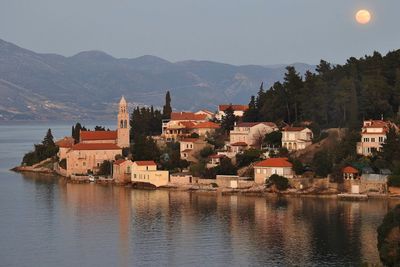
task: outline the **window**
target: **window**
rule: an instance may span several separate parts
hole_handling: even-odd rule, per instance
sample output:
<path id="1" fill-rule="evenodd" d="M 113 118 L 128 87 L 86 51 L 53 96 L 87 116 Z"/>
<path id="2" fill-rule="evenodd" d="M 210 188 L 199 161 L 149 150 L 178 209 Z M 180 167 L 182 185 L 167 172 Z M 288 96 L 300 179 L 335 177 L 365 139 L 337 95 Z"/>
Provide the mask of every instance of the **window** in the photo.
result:
<path id="1" fill-rule="evenodd" d="M 257 169 L 257 173 L 260 174 L 261 173 L 261 169 Z"/>
<path id="2" fill-rule="evenodd" d="M 371 138 L 371 142 L 375 142 L 375 138 Z"/>

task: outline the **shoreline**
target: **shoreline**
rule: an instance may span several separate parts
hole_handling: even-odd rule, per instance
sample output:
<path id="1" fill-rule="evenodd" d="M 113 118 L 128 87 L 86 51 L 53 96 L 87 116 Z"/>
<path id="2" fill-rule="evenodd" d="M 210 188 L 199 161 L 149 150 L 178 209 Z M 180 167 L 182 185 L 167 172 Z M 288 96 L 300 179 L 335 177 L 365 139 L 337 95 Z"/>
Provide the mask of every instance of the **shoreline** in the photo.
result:
<path id="1" fill-rule="evenodd" d="M 111 179 L 104 179 L 91 182 L 88 180 L 74 180 L 68 177 L 66 177 L 53 170 L 46 168 L 34 168 L 30 166 L 17 166 L 9 170 L 18 173 L 32 173 L 48 175 L 53 175 L 61 178 L 68 183 L 78 184 L 91 183 L 102 185 L 111 185 L 129 187 L 133 189 L 162 190 L 182 192 L 194 192 L 199 194 L 203 193 L 216 195 L 219 194 L 224 196 L 235 195 L 265 197 L 277 197 L 286 196 L 304 198 L 338 199 L 344 201 L 364 201 L 370 199 L 400 199 L 400 195 L 391 194 L 383 195 L 378 195 L 372 194 L 367 196 L 367 198 L 359 198 L 357 195 L 345 197 L 338 197 L 343 192 L 319 192 L 321 193 L 314 192 L 284 191 L 280 192 L 271 190 L 265 190 L 265 187 L 236 189 L 228 188 L 217 188 L 199 184 L 184 184 L 186 185 L 170 184 L 165 186 L 157 187 L 146 185 L 133 185 L 129 182 L 125 183 L 118 183 Z"/>

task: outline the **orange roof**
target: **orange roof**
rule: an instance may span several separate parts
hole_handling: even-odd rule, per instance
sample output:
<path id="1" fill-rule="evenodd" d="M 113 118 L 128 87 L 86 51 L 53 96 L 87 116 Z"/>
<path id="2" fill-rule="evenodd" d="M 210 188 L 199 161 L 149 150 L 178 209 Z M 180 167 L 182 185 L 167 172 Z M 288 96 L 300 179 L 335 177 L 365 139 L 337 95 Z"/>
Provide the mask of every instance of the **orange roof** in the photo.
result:
<path id="1" fill-rule="evenodd" d="M 181 142 L 195 142 L 199 140 L 198 138 L 184 138 L 179 141 Z"/>
<path id="2" fill-rule="evenodd" d="M 115 144 L 109 143 L 79 143 L 72 146 L 72 150 L 121 150 L 121 148 Z"/>
<path id="3" fill-rule="evenodd" d="M 80 134 L 80 141 L 93 140 L 116 140 L 117 138 L 117 131 L 81 131 Z"/>
<path id="4" fill-rule="evenodd" d="M 150 160 L 148 161 L 135 161 L 133 162 L 137 164 L 135 165 L 142 166 L 156 166 L 156 163 L 154 161 Z"/>
<path id="5" fill-rule="evenodd" d="M 194 128 L 195 124 L 194 122 L 188 121 L 183 121 L 178 123 L 180 124 L 186 128 Z"/>
<path id="6" fill-rule="evenodd" d="M 289 162 L 287 158 L 271 158 L 258 162 L 259 163 L 255 164 L 255 167 L 291 167 L 293 166 L 291 162 Z"/>
<path id="7" fill-rule="evenodd" d="M 172 112 L 171 115 L 171 120 L 182 120 L 197 121 L 206 120 L 207 116 L 206 114 L 197 114 L 190 112 Z"/>
<path id="8" fill-rule="evenodd" d="M 219 124 L 213 122 L 207 121 L 209 122 L 201 122 L 195 125 L 193 128 L 195 128 L 199 129 L 204 128 L 216 129 L 220 127 Z"/>
<path id="9" fill-rule="evenodd" d="M 74 139 L 71 137 L 64 137 L 64 138 L 54 143 L 59 147 L 62 148 L 71 148 L 74 144 Z"/>
<path id="10" fill-rule="evenodd" d="M 247 146 L 247 143 L 243 142 L 238 142 L 231 144 L 231 146 Z"/>
<path id="11" fill-rule="evenodd" d="M 248 105 L 237 105 L 221 104 L 223 105 L 219 105 L 219 111 L 225 111 L 231 106 L 234 111 L 245 111 L 249 109 Z"/>
<path id="12" fill-rule="evenodd" d="M 348 167 L 343 168 L 342 172 L 344 173 L 348 173 L 357 174 L 358 172 L 358 170 L 351 166 L 346 166 Z"/>

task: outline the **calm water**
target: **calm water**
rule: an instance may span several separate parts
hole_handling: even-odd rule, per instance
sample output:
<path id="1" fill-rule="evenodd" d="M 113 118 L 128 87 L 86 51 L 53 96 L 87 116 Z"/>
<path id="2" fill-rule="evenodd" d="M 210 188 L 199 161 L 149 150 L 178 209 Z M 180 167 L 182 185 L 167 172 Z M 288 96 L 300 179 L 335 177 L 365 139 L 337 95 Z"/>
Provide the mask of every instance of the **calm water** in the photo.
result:
<path id="1" fill-rule="evenodd" d="M 9 168 L 19 163 L 23 153 L 31 148 L 33 143 L 41 140 L 49 125 L 22 125 L 18 126 L 0 125 L 0 266 L 158 266 L 163 265 L 224 266 L 356 266 L 362 262 L 379 263 L 376 247 L 376 229 L 388 209 L 397 203 L 393 201 L 371 200 L 364 202 L 353 202 L 300 198 L 267 199 L 259 197 L 221 196 L 181 192 L 155 191 L 142 191 L 110 186 L 66 184 L 60 180 L 40 175 L 24 175 L 8 172 Z M 70 126 L 52 126 L 54 136 L 59 137 L 70 133 Z"/>

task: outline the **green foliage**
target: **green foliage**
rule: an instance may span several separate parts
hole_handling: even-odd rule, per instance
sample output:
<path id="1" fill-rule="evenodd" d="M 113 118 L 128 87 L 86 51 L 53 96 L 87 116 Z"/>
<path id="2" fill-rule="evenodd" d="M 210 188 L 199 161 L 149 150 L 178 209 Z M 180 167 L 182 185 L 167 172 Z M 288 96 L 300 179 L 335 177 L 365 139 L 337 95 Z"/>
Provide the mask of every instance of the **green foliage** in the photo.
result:
<path id="1" fill-rule="evenodd" d="M 131 147 L 131 151 L 134 160 L 153 160 L 158 161 L 160 157 L 161 154 L 159 148 L 158 148 L 156 143 L 152 137 L 141 135 L 135 135 L 133 144 Z"/>
<path id="2" fill-rule="evenodd" d="M 264 141 L 268 146 L 275 147 L 281 147 L 282 133 L 283 132 L 278 131 L 274 131 L 265 135 Z"/>
<path id="3" fill-rule="evenodd" d="M 283 157 L 285 158 L 289 157 L 289 152 L 287 148 L 285 147 L 281 147 L 280 149 L 279 147 L 278 153 L 274 156 L 279 157 Z"/>
<path id="4" fill-rule="evenodd" d="M 172 171 L 180 171 L 185 168 L 189 167 L 189 162 L 185 160 L 181 160 L 180 155 L 180 147 L 178 142 L 169 142 L 163 151 L 161 151 L 162 156 L 160 161 L 162 168 L 162 169 Z"/>
<path id="5" fill-rule="evenodd" d="M 99 175 L 107 176 L 111 175 L 112 163 L 113 162 L 105 160 L 100 164 L 99 169 L 100 170 L 96 173 Z"/>
<path id="6" fill-rule="evenodd" d="M 245 150 L 243 153 L 239 154 L 236 155 L 236 159 L 237 165 L 238 167 L 242 167 L 247 166 L 253 162 L 259 160 L 262 152 L 260 150 L 254 149 L 247 149 L 249 150 Z"/>
<path id="7" fill-rule="evenodd" d="M 199 134 L 195 133 L 194 131 L 192 134 L 191 132 L 190 138 L 199 138 Z"/>
<path id="8" fill-rule="evenodd" d="M 282 176 L 275 174 L 274 174 L 270 176 L 268 180 L 266 180 L 266 182 L 267 186 L 272 185 L 272 184 L 276 186 L 276 187 L 279 191 L 283 191 L 287 189 L 288 189 L 289 185 L 289 180 L 286 178 Z"/>
<path id="9" fill-rule="evenodd" d="M 170 119 L 172 111 L 171 102 L 171 98 L 170 93 L 171 92 L 167 91 L 165 99 L 165 105 L 163 107 L 162 118 L 165 119 Z"/>
<path id="10" fill-rule="evenodd" d="M 400 266 L 400 235 L 399 231 L 400 223 L 400 205 L 397 205 L 394 209 L 388 212 L 385 216 L 381 225 L 377 228 L 378 236 L 378 243 L 377 245 L 381 261 L 386 266 Z"/>
<path id="11" fill-rule="evenodd" d="M 221 128 L 225 133 L 229 133 L 230 130 L 233 130 L 234 126 L 234 125 L 237 120 L 236 116 L 234 115 L 234 111 L 231 105 L 225 110 L 225 116 L 222 117 L 221 124 Z"/>
<path id="12" fill-rule="evenodd" d="M 400 175 L 390 175 L 388 178 L 388 186 L 396 187 L 400 187 Z"/>
<path id="13" fill-rule="evenodd" d="M 302 162 L 297 159 L 291 159 L 293 160 L 289 160 L 292 162 L 293 166 L 292 168 L 295 173 L 295 174 L 300 175 L 302 175 L 304 172 L 304 167 L 302 163 Z"/>
<path id="14" fill-rule="evenodd" d="M 106 131 L 106 130 L 104 126 L 97 126 L 99 125 L 95 126 L 94 130 L 97 131 Z"/>
<path id="15" fill-rule="evenodd" d="M 293 67 L 288 67 L 283 82 L 277 82 L 268 90 L 259 90 L 257 96 L 251 98 L 249 110 L 245 114 L 244 119 L 248 121 L 256 119 L 258 121 L 284 121 L 291 124 L 295 122 L 306 121 L 313 121 L 323 128 L 332 127 L 347 127 L 351 129 L 358 128 L 363 118 L 379 119 L 382 113 L 387 118 L 392 117 L 394 120 L 398 113 L 400 104 L 400 50 L 390 52 L 383 56 L 377 52 L 359 59 L 349 58 L 346 64 L 333 66 L 327 62 L 322 60 L 316 69 L 316 73 L 307 72 L 303 79 Z"/>
<path id="16" fill-rule="evenodd" d="M 314 168 L 316 175 L 320 177 L 325 177 L 329 174 L 331 173 L 333 166 L 331 158 L 327 151 L 323 150 L 316 153 L 315 153 L 312 164 Z"/>
<path id="17" fill-rule="evenodd" d="M 220 165 L 216 166 L 217 167 L 207 169 L 205 161 L 201 160 L 197 163 L 192 164 L 190 167 L 190 171 L 193 176 L 201 177 L 211 179 L 215 179 L 216 175 L 236 175 L 237 173 L 237 168 L 234 166 L 229 158 L 222 158 L 220 162 Z"/>
<path id="18" fill-rule="evenodd" d="M 72 130 L 71 135 L 74 139 L 75 141 L 75 143 L 79 143 L 80 139 L 80 131 L 85 131 L 87 130 L 86 127 L 82 126 L 78 121 L 75 125 L 76 126 L 72 126 Z"/>
<path id="19" fill-rule="evenodd" d="M 155 110 L 152 105 L 150 108 L 146 107 L 141 107 L 143 108 L 138 107 L 135 109 L 133 111 L 130 118 L 130 126 L 131 124 L 130 137 L 132 141 L 138 136 L 148 136 L 157 135 L 161 134 L 162 130 L 162 115 L 160 110 Z"/>
<path id="20" fill-rule="evenodd" d="M 225 135 L 222 130 L 218 129 L 216 131 L 211 134 L 208 135 L 206 139 L 206 140 L 209 144 L 213 145 L 215 149 L 219 149 L 224 147 L 225 143 Z"/>
<path id="21" fill-rule="evenodd" d="M 211 155 L 214 154 L 214 150 L 211 146 L 208 146 L 204 147 L 204 148 L 200 150 L 199 154 L 201 158 L 205 159 Z"/>
<path id="22" fill-rule="evenodd" d="M 35 144 L 34 147 L 34 151 L 29 152 L 24 155 L 22 162 L 23 165 L 26 165 L 31 166 L 44 160 L 48 158 L 56 156 L 58 152 L 58 147 L 55 145 L 53 136 L 50 129 L 49 128 L 41 144 Z"/>

